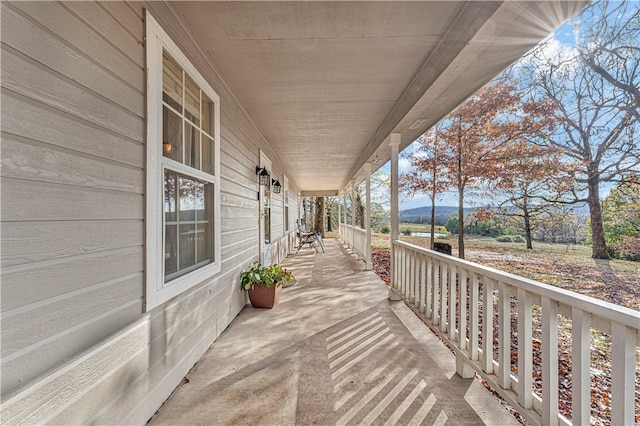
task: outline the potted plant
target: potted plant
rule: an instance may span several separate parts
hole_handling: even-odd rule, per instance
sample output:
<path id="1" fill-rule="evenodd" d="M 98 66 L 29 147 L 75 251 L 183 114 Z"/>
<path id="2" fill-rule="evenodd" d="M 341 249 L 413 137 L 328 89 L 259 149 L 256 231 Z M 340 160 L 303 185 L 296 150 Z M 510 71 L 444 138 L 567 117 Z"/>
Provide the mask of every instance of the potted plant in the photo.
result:
<path id="1" fill-rule="evenodd" d="M 274 264 L 269 266 L 264 266 L 256 261 L 249 270 L 241 273 L 241 289 L 248 292 L 250 301 L 254 308 L 265 308 L 270 309 L 274 307 L 279 298 L 282 287 L 287 284 L 292 285 L 295 281 L 293 274 L 280 266 Z"/>

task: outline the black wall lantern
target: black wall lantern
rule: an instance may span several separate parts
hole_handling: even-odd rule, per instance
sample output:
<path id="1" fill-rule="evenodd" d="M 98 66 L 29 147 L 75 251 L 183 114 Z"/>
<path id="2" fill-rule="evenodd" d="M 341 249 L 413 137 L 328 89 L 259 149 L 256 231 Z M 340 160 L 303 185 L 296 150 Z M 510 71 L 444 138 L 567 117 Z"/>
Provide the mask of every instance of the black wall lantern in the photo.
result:
<path id="1" fill-rule="evenodd" d="M 268 186 L 269 184 L 270 176 L 268 172 L 265 167 L 260 168 L 262 167 L 257 166 L 256 169 L 256 173 L 259 177 L 259 184 L 263 186 Z"/>
<path id="2" fill-rule="evenodd" d="M 273 192 L 277 194 L 281 192 L 281 185 L 279 181 L 280 180 L 274 179 L 272 182 L 272 186 Z"/>

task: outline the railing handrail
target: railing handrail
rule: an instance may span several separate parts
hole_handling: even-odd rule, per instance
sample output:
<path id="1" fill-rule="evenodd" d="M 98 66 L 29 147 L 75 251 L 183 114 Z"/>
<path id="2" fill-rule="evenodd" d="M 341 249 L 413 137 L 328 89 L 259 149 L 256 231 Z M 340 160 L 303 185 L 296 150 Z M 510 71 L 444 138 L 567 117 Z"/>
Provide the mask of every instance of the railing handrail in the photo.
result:
<path id="1" fill-rule="evenodd" d="M 640 312 L 632 309 L 571 291 L 556 287 L 534 280 L 454 257 L 418 246 L 399 240 L 395 239 L 393 243 L 419 252 L 424 252 L 438 259 L 463 265 L 468 269 L 488 277 L 525 290 L 580 309 L 591 313 L 603 318 L 640 330 Z"/>

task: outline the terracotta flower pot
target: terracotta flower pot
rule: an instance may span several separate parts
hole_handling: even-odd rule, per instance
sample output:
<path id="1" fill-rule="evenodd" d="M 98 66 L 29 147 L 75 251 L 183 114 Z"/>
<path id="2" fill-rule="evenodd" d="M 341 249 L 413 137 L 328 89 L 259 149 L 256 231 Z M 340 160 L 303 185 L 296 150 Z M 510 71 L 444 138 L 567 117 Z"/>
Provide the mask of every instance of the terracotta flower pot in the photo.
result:
<path id="1" fill-rule="evenodd" d="M 282 288 L 282 286 L 278 287 L 274 284 L 267 288 L 260 285 L 255 285 L 250 289 L 248 290 L 249 298 L 251 303 L 254 308 L 264 308 L 269 309 L 273 308 L 276 304 L 279 298 Z"/>

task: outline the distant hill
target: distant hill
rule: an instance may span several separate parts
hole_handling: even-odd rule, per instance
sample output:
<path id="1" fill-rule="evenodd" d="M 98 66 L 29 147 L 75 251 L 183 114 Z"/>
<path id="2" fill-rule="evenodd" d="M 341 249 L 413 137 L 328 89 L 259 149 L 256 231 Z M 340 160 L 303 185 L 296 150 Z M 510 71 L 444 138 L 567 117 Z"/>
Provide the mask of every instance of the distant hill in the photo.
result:
<path id="1" fill-rule="evenodd" d="M 425 223 L 430 223 L 431 211 L 431 206 L 427 206 L 404 210 L 400 212 L 399 217 L 400 222 Z M 457 214 L 458 210 L 458 206 L 436 206 L 435 213 L 435 224 L 437 225 L 444 226 L 451 215 Z M 576 214 L 582 216 L 589 216 L 589 209 L 587 204 L 579 204 L 576 205 L 564 207 L 571 210 Z M 465 215 L 479 209 L 476 207 L 468 207 L 464 209 Z M 510 207 L 509 210 L 518 210 L 514 207 Z"/>
<path id="2" fill-rule="evenodd" d="M 424 207 L 420 207 L 406 210 L 400 212 L 399 217 L 400 222 L 408 222 L 429 223 L 431 215 L 431 206 Z M 435 206 L 435 224 L 438 225 L 443 226 L 451 215 L 458 213 L 458 206 Z M 472 212 L 477 208 L 469 207 L 464 209 L 465 214 Z"/>

